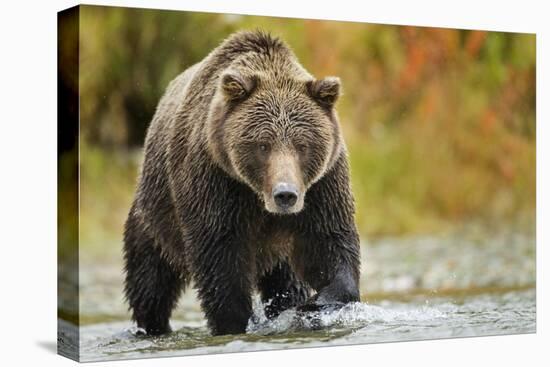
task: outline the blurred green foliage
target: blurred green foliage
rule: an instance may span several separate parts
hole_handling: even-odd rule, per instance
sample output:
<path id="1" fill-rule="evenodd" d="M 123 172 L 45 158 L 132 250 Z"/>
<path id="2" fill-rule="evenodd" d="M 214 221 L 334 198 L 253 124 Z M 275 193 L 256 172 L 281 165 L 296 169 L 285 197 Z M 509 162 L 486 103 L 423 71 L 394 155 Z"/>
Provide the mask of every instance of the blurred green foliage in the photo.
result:
<path id="1" fill-rule="evenodd" d="M 437 231 L 452 225 L 480 220 L 506 224 L 525 218 L 533 224 L 535 204 L 535 35 L 522 34 L 248 16 L 85 6 L 81 13 L 80 85 L 81 95 L 81 130 L 83 142 L 81 153 L 81 232 L 85 239 L 98 241 L 110 236 L 121 237 L 122 227 L 135 187 L 144 135 L 157 103 L 169 81 L 185 69 L 203 58 L 234 30 L 260 28 L 282 37 L 294 50 L 304 66 L 315 76 L 339 75 L 343 81 L 344 95 L 338 107 L 351 161 L 353 188 L 357 204 L 357 223 L 362 235 L 418 233 Z"/>

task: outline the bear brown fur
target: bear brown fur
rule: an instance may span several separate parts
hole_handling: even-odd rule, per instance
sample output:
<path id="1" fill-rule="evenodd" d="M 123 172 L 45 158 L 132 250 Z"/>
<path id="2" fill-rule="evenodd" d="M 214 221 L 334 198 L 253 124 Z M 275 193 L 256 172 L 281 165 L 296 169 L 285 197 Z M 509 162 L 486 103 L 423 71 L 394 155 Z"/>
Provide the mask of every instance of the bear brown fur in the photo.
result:
<path id="1" fill-rule="evenodd" d="M 359 240 L 354 221 L 354 209 L 346 152 L 334 106 L 340 91 L 339 79 L 332 77 L 316 80 L 300 65 L 292 51 L 280 40 L 262 32 L 236 32 L 199 63 L 188 69 L 171 82 L 157 108 L 146 137 L 144 160 L 136 194 L 125 226 L 124 245 L 126 279 L 125 293 L 135 320 L 150 336 L 170 332 L 169 319 L 180 294 L 188 283 L 194 281 L 210 329 L 215 335 L 245 332 L 252 310 L 251 298 L 255 290 L 259 290 L 268 317 L 274 317 L 284 310 L 293 307 L 309 309 L 359 300 Z"/>

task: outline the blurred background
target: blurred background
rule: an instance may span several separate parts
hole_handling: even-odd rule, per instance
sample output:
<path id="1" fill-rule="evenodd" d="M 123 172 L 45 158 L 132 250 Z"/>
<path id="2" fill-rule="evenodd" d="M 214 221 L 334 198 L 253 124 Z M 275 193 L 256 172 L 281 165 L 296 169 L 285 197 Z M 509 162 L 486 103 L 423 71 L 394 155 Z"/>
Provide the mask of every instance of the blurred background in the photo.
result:
<path id="1" fill-rule="evenodd" d="M 103 236 L 120 238 L 121 231 L 134 191 L 145 133 L 160 98 L 170 80 L 188 67 L 202 59 L 226 37 L 235 30 L 261 28 L 281 37 L 292 47 L 302 64 L 316 77 L 336 75 L 343 80 L 344 94 L 338 108 L 350 155 L 354 193 L 357 204 L 357 224 L 362 236 L 432 233 L 468 222 L 483 222 L 488 224 L 533 226 L 535 205 L 535 35 L 523 34 L 247 16 L 118 8 L 86 7 L 81 16 L 80 73 L 82 154 L 82 235 L 91 241 L 101 241 Z"/>
<path id="2" fill-rule="evenodd" d="M 364 300 L 414 292 L 535 286 L 535 242 L 536 164 L 535 83 L 536 66 L 535 35 L 524 34 L 265 17 L 105 7 L 83 6 L 80 13 L 80 262 L 81 320 L 127 319 L 128 313 L 122 298 L 122 230 L 135 190 L 145 134 L 158 102 L 169 82 L 186 68 L 199 61 L 233 31 L 260 28 L 280 37 L 290 45 L 305 68 L 317 77 L 335 75 L 341 77 L 345 93 L 337 105 L 350 157 L 353 189 L 357 207 L 356 221 L 362 238 L 363 263 L 361 287 Z M 73 247 L 74 239 L 60 240 L 61 258 L 64 244 Z"/>

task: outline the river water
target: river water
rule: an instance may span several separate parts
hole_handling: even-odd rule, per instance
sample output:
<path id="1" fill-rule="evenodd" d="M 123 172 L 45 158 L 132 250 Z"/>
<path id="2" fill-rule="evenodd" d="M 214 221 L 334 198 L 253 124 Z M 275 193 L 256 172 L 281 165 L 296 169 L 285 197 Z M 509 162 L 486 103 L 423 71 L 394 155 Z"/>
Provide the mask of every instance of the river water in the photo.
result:
<path id="1" fill-rule="evenodd" d="M 337 311 L 304 313 L 288 310 L 274 320 L 266 320 L 260 300 L 255 299 L 254 316 L 250 319 L 246 335 L 211 337 L 193 291 L 185 292 L 171 321 L 174 332 L 167 336 L 152 338 L 138 337 L 136 327 L 129 320 L 129 313 L 122 297 L 122 272 L 120 256 L 84 256 L 80 266 L 80 322 L 79 341 L 81 361 L 90 361 L 251 351 L 387 342 L 525 333 L 536 332 L 535 249 L 534 236 L 509 232 L 488 235 L 471 230 L 465 233 L 457 233 L 438 237 L 388 238 L 362 243 L 362 302 L 349 304 Z M 70 323 L 60 319 L 58 341 L 61 352 L 68 353 L 77 349 L 72 335 L 79 331 Z"/>

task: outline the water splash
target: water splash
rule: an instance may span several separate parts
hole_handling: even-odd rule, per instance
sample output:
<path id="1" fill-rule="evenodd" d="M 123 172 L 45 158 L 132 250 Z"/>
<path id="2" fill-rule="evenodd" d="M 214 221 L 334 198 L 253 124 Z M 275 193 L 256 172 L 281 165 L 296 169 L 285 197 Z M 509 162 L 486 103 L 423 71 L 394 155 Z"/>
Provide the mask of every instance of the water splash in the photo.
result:
<path id="1" fill-rule="evenodd" d="M 420 306 L 412 309 L 409 305 L 394 305 L 390 308 L 358 302 L 348 304 L 337 310 L 306 312 L 302 312 L 292 309 L 284 312 L 276 318 L 271 320 L 265 316 L 263 305 L 257 300 L 254 305 L 254 315 L 249 321 L 247 332 L 252 334 L 263 335 L 273 335 L 291 332 L 312 330 L 331 329 L 354 329 L 361 328 L 374 323 L 383 323 L 431 320 L 447 317 L 444 309 L 425 306 Z M 452 309 L 452 305 L 447 309 Z"/>

